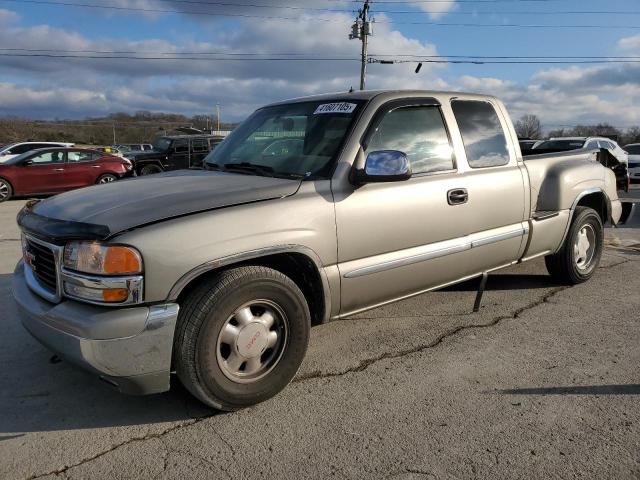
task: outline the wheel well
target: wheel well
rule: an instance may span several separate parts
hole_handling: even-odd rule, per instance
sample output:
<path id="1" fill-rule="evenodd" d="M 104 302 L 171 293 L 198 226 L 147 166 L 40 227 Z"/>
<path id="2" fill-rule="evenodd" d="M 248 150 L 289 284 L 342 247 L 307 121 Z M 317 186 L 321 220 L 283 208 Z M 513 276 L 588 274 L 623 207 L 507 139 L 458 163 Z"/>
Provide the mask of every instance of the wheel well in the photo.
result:
<path id="1" fill-rule="evenodd" d="M 0 177 L 0 179 L 8 184 L 11 191 L 12 196 L 15 195 L 16 195 L 15 189 L 12 183 L 7 179 L 3 177 Z"/>
<path id="2" fill-rule="evenodd" d="M 150 161 L 146 161 L 135 165 L 135 169 L 137 174 L 141 174 L 140 173 L 144 167 L 149 166 L 153 166 L 157 167 L 161 170 L 159 171 L 164 171 L 162 164 L 159 160 L 154 160 Z"/>
<path id="3" fill-rule="evenodd" d="M 293 280 L 300 289 L 304 295 L 310 310 L 312 325 L 321 324 L 325 315 L 324 289 L 322 279 L 314 261 L 303 253 L 287 253 L 275 254 L 256 258 L 224 266 L 204 273 L 193 279 L 183 288 L 178 297 L 177 301 L 180 305 L 182 300 L 203 281 L 221 271 L 246 265 L 257 265 L 267 267 L 279 271 Z"/>
<path id="4" fill-rule="evenodd" d="M 577 206 L 582 206 L 591 208 L 596 211 L 599 215 L 603 224 L 604 225 L 608 220 L 608 209 L 607 200 L 603 192 L 595 192 L 590 194 L 586 195 L 579 200 Z"/>

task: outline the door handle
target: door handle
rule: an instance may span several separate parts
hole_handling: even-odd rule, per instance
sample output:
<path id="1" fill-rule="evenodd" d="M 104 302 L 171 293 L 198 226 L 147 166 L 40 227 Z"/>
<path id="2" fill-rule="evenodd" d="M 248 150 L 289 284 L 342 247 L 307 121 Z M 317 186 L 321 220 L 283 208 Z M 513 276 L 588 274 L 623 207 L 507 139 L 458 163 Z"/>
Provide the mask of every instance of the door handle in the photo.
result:
<path id="1" fill-rule="evenodd" d="M 99 165 L 93 165 L 90 167 L 95 168 L 101 168 L 101 166 Z"/>
<path id="2" fill-rule="evenodd" d="M 453 189 L 447 192 L 447 200 L 449 205 L 458 205 L 466 203 L 468 200 L 468 194 L 467 190 L 463 188 Z"/>
<path id="3" fill-rule="evenodd" d="M 58 172 L 62 172 L 65 170 L 62 168 L 56 168 L 58 169 L 54 169 L 54 171 Z"/>

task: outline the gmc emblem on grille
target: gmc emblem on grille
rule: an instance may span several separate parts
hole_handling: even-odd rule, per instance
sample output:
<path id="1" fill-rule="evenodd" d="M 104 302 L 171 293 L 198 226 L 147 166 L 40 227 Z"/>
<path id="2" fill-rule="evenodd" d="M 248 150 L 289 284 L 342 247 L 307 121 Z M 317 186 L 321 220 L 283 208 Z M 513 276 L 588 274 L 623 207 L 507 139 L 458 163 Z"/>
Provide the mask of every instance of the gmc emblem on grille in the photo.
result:
<path id="1" fill-rule="evenodd" d="M 27 265 L 34 271 L 36 270 L 35 264 L 36 256 L 32 253 L 27 250 L 25 250 L 24 256 L 24 260 Z"/>

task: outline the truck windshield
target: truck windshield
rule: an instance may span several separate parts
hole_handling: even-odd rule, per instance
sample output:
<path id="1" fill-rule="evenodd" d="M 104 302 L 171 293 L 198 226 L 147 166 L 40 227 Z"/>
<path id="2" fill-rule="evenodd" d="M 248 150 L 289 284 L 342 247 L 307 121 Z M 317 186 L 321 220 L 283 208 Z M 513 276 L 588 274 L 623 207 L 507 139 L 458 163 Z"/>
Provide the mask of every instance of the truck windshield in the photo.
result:
<path id="1" fill-rule="evenodd" d="M 250 174 L 307 178 L 323 178 L 330 174 L 334 161 L 362 105 L 363 101 L 345 100 L 330 102 L 309 102 L 278 105 L 258 110 L 232 132 L 233 133 L 204 159 L 207 169 L 242 171 Z"/>

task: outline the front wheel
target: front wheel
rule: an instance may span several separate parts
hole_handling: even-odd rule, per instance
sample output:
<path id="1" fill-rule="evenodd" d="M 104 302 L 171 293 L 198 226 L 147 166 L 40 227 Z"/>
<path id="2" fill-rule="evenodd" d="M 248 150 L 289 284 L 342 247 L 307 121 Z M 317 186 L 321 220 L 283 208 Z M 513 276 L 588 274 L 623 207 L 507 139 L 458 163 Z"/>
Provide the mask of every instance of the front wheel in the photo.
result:
<path id="1" fill-rule="evenodd" d="M 96 182 L 96 184 L 106 184 L 114 182 L 118 180 L 117 176 L 113 174 L 104 174 L 100 176 Z"/>
<path id="2" fill-rule="evenodd" d="M 140 171 L 141 176 L 153 174 L 160 173 L 163 171 L 159 166 L 152 164 L 144 166 Z"/>
<path id="3" fill-rule="evenodd" d="M 578 284 L 586 281 L 593 275 L 600 261 L 602 255 L 604 236 L 602 220 L 596 211 L 587 207 L 577 207 L 564 243 L 558 252 L 545 258 L 545 263 L 548 271 L 555 280 L 563 284 Z"/>
<path id="4" fill-rule="evenodd" d="M 219 273 L 189 294 L 181 306 L 176 335 L 174 359 L 178 376 L 187 389 L 204 403 L 220 410 L 235 410 L 256 404 L 277 394 L 291 381 L 299 368 L 307 349 L 311 321 L 308 306 L 304 296 L 295 283 L 281 272 L 261 266 L 244 266 Z"/>
<path id="5" fill-rule="evenodd" d="M 8 181 L 4 180 L 5 179 L 0 178 L 0 202 L 3 202 L 10 199 L 13 193 L 12 188 Z"/>

